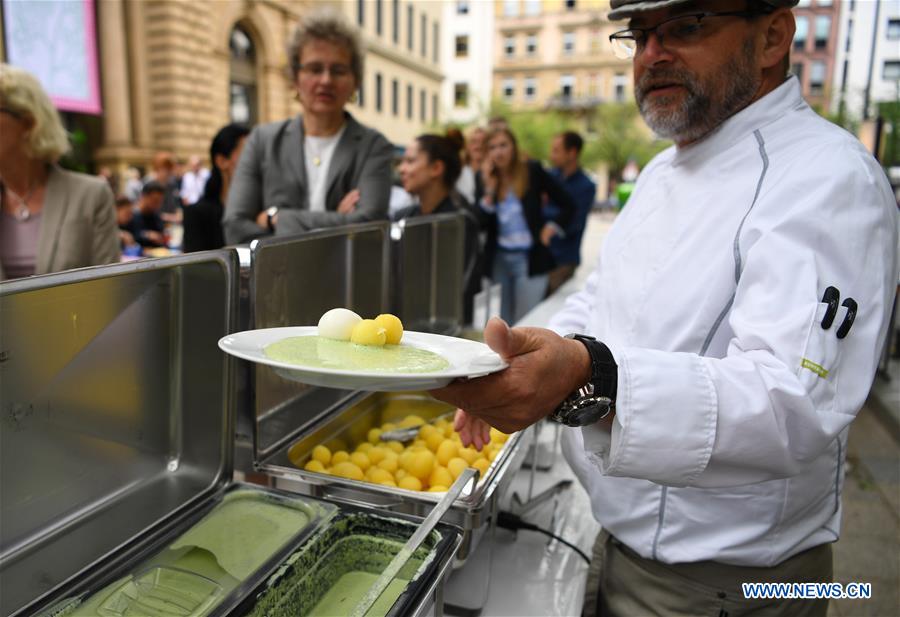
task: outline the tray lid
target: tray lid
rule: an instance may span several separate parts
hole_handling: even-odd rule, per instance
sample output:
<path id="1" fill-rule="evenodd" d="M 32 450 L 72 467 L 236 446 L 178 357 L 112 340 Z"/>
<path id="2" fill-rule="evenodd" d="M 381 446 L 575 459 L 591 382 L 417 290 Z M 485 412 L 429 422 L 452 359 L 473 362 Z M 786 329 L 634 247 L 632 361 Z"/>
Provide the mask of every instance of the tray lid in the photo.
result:
<path id="1" fill-rule="evenodd" d="M 250 329 L 316 324 L 324 312 L 334 307 L 346 307 L 366 317 L 372 317 L 389 310 L 390 254 L 390 223 L 382 221 L 316 231 L 300 235 L 264 239 L 252 244 L 249 277 L 249 320 L 241 326 Z M 239 422 L 253 431 L 253 458 L 255 465 L 277 452 L 282 445 L 309 430 L 332 411 L 358 395 L 351 391 L 308 386 L 282 378 L 271 368 L 263 365 L 249 366 L 244 363 L 239 370 L 249 372 L 251 391 L 239 394 Z"/>
<path id="2" fill-rule="evenodd" d="M 183 513 L 223 489 L 232 476 L 232 361 L 216 347 L 219 338 L 234 330 L 238 257 L 230 250 L 84 269 L 0 283 L 0 582 L 0 614 L 13 614 L 38 604 L 61 586 L 102 562 L 122 555 L 146 536 L 173 523 Z"/>

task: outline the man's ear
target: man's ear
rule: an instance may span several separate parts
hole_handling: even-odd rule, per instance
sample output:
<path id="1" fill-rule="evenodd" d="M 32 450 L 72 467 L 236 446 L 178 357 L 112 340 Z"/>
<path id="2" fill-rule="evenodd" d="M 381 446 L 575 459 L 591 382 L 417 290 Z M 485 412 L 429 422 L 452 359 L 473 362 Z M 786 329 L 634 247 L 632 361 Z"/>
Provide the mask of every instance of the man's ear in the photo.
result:
<path id="1" fill-rule="evenodd" d="M 765 28 L 763 32 L 763 46 L 760 52 L 762 68 L 769 68 L 779 65 L 785 56 L 789 54 L 793 42 L 796 26 L 794 16 L 789 9 L 783 8 L 777 10 L 765 18 Z"/>

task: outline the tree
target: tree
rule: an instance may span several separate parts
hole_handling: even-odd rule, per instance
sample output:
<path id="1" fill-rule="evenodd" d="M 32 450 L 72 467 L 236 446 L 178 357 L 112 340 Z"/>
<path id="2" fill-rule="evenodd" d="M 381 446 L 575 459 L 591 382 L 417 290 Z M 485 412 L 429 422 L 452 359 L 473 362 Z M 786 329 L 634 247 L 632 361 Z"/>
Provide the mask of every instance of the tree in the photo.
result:
<path id="1" fill-rule="evenodd" d="M 608 166 L 610 179 L 618 179 L 627 161 L 633 157 L 642 169 L 657 153 L 670 146 L 670 142 L 655 139 L 649 132 L 640 118 L 636 104 L 630 103 L 610 103 L 598 106 L 594 112 L 591 122 L 596 131 L 596 137 L 587 140 L 583 157 L 584 163 L 591 165 L 602 162 Z"/>

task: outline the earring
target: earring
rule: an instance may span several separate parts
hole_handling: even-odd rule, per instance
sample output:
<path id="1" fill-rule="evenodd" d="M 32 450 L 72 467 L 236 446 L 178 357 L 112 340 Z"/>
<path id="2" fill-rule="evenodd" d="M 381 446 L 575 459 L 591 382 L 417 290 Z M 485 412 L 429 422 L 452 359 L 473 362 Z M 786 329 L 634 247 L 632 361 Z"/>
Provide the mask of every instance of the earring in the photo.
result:
<path id="1" fill-rule="evenodd" d="M 358 102 L 358 92 L 354 92 L 349 98 L 349 102 L 355 104 Z"/>

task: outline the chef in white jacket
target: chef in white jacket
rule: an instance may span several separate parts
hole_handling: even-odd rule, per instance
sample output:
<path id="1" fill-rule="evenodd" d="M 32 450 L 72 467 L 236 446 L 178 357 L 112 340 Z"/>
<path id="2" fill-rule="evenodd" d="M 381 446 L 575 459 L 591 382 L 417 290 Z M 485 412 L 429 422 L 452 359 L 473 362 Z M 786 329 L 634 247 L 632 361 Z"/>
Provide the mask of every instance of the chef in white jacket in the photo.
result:
<path id="1" fill-rule="evenodd" d="M 825 615 L 828 599 L 745 598 L 741 583 L 832 581 L 831 544 L 839 538 L 847 430 L 869 392 L 886 332 L 898 271 L 898 209 L 881 168 L 853 136 L 818 116 L 803 100 L 797 78 L 787 74 L 794 31 L 793 0 L 612 0 L 610 19 L 628 19 L 628 28 L 610 37 L 621 53 L 633 56 L 636 96 L 643 118 L 656 133 L 676 143 L 646 166 L 628 203 L 612 227 L 584 289 L 570 297 L 548 329 L 512 328 L 494 319 L 485 331 L 486 342 L 511 363 L 503 372 L 436 391 L 436 396 L 460 406 L 456 423 L 466 442 L 485 443 L 487 424 L 512 432 L 548 416 L 567 424 L 563 450 L 591 497 L 594 515 L 604 528 L 594 554 L 601 568 L 597 609 L 600 614 Z"/>

